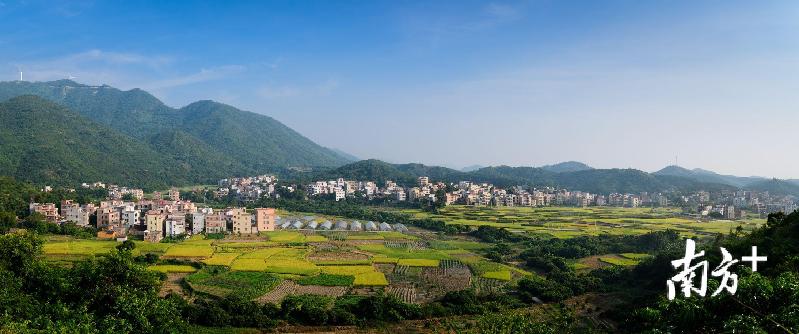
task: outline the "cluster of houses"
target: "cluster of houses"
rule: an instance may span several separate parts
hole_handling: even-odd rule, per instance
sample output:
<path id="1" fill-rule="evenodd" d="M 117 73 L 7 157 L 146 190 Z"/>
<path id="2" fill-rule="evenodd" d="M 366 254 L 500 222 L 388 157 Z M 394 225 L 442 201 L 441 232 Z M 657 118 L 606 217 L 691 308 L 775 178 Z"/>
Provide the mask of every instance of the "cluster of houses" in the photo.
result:
<path id="1" fill-rule="evenodd" d="M 373 181 L 358 181 L 346 180 L 340 178 L 336 180 L 319 181 L 306 185 L 306 192 L 309 196 L 328 195 L 334 195 L 334 199 L 338 201 L 354 196 L 359 193 L 370 198 L 379 197 L 390 197 L 398 201 L 405 201 L 407 197 L 405 188 L 398 186 L 394 181 L 386 181 L 385 187 L 381 188 Z"/>
<path id="2" fill-rule="evenodd" d="M 738 190 L 736 191 L 723 191 L 711 193 L 706 191 L 701 191 L 685 196 L 681 196 L 681 201 L 686 204 L 698 208 L 697 213 L 702 216 L 706 216 L 715 213 L 719 214 L 729 219 L 736 218 L 740 218 L 746 215 L 746 212 L 751 212 L 764 218 L 769 212 L 792 212 L 798 209 L 796 199 L 791 196 L 778 196 L 770 195 L 768 191 L 758 191 Z"/>
<path id="3" fill-rule="evenodd" d="M 254 234 L 263 231 L 271 231 L 275 229 L 275 210 L 271 208 L 256 208 L 250 211 L 239 207 L 216 210 L 207 207 L 199 208 L 191 201 L 181 200 L 179 192 L 173 189 L 168 192 L 166 200 L 159 192 L 154 193 L 153 199 L 143 199 L 136 201 L 126 201 L 119 199 L 111 199 L 99 202 L 99 206 L 89 203 L 81 205 L 70 200 L 61 201 L 61 210 L 53 203 L 30 203 L 29 210 L 41 214 L 51 223 L 70 222 L 80 226 L 95 225 L 98 229 L 98 237 L 106 239 L 116 238 L 123 239 L 130 235 L 143 237 L 147 241 L 158 242 L 164 238 L 202 233 L 217 233 Z M 92 219 L 97 219 L 93 224 Z"/>
<path id="4" fill-rule="evenodd" d="M 369 198 L 384 197 L 399 201 L 416 201 L 420 200 L 445 201 L 445 205 L 456 204 L 487 206 L 528 206 L 535 207 L 556 205 L 561 206 L 603 206 L 636 207 L 643 205 L 668 206 L 668 198 L 662 193 L 652 194 L 645 193 L 637 194 L 623 194 L 613 193 L 606 196 L 579 191 L 571 191 L 564 189 L 547 188 L 527 190 L 519 186 L 508 189 L 503 189 L 487 183 L 479 183 L 468 181 L 461 181 L 456 184 L 448 185 L 442 182 L 431 182 L 429 177 L 418 177 L 416 185 L 409 187 L 402 187 L 391 181 L 386 181 L 385 187 L 379 187 L 374 181 L 357 181 L 340 179 L 324 181 L 319 181 L 306 185 L 306 191 L 309 196 L 334 194 L 334 199 L 338 201 L 357 195 L 365 196 Z M 442 196 L 435 195 L 444 189 Z"/>
<path id="5" fill-rule="evenodd" d="M 384 188 L 372 181 L 360 181 L 339 179 L 335 180 L 319 181 L 306 185 L 306 193 L 311 196 L 334 194 L 334 199 L 338 201 L 355 196 L 364 196 L 371 199 L 381 197 L 399 201 L 416 201 L 420 200 L 445 201 L 445 205 L 456 204 L 483 206 L 526 206 L 533 207 L 556 206 L 574 206 L 578 207 L 599 206 L 624 207 L 668 207 L 671 203 L 666 193 L 611 193 L 606 195 L 549 187 L 529 189 L 519 186 L 503 189 L 487 183 L 464 181 L 447 185 L 441 182 L 431 182 L 428 177 L 419 177 L 416 184 L 410 187 L 402 187 L 391 181 L 386 181 Z M 701 216 L 708 216 L 715 212 L 728 219 L 740 219 L 745 217 L 747 210 L 764 215 L 772 211 L 792 212 L 798 208 L 795 199 L 789 196 L 769 196 L 768 192 L 756 192 L 740 190 L 714 193 L 702 191 L 673 198 L 676 205 L 698 208 L 697 213 Z"/>
<path id="6" fill-rule="evenodd" d="M 228 178 L 219 180 L 217 189 L 213 193 L 214 198 L 218 199 L 233 196 L 240 201 L 245 202 L 252 202 L 264 197 L 270 197 L 275 195 L 275 185 L 278 180 L 276 176 L 270 175 L 261 175 L 252 177 Z"/>

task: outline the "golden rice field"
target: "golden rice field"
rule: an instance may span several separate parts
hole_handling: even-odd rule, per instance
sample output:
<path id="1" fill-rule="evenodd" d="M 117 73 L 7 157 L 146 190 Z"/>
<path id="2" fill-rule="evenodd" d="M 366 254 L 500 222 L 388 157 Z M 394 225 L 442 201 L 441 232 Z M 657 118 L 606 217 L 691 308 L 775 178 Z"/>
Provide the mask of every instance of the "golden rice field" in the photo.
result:
<path id="1" fill-rule="evenodd" d="M 669 229 L 673 229 L 688 237 L 728 233 L 740 225 L 746 231 L 754 229 L 765 221 L 748 219 L 740 221 L 719 220 L 707 221 L 698 221 L 681 216 L 678 208 L 639 208 L 593 207 L 580 208 L 574 207 L 480 207 L 453 205 L 441 209 L 439 213 L 432 213 L 414 209 L 394 210 L 412 215 L 417 218 L 428 218 L 441 220 L 448 224 L 458 224 L 472 226 L 485 226 L 504 227 L 510 230 L 536 233 L 561 238 L 589 235 L 620 235 L 641 234 Z"/>
<path id="2" fill-rule="evenodd" d="M 192 273 L 197 271 L 198 269 L 190 265 L 153 265 L 148 267 L 148 271 L 149 270 L 157 271 L 165 273 Z"/>

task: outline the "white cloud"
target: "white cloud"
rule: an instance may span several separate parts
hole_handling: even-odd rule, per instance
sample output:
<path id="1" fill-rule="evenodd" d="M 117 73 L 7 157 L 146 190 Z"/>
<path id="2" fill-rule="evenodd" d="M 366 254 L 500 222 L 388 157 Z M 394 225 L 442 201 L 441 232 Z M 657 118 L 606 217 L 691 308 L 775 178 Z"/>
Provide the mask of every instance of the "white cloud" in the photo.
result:
<path id="1" fill-rule="evenodd" d="M 202 69 L 195 73 L 150 82 L 142 85 L 143 88 L 156 90 L 177 87 L 225 78 L 242 72 L 247 68 L 241 65 L 224 65 L 224 66 Z"/>

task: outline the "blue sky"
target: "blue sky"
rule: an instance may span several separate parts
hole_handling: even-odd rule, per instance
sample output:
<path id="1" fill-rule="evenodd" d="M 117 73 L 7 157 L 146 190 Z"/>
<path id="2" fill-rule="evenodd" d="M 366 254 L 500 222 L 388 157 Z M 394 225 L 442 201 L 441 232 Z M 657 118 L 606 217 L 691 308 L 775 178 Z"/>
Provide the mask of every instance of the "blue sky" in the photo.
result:
<path id="1" fill-rule="evenodd" d="M 23 68 L 26 80 L 37 81 L 74 77 L 78 82 L 148 90 L 171 106 L 182 106 L 196 100 L 211 99 L 274 117 L 322 145 L 347 151 L 361 158 L 377 158 L 393 162 L 418 162 L 458 167 L 469 165 L 539 165 L 575 159 L 597 167 L 630 167 L 653 171 L 673 162 L 677 154 L 681 165 L 743 175 L 798 177 L 797 137 L 791 127 L 799 118 L 799 1 L 260 1 L 242 2 L 134 1 L 0 1 L 0 80 L 16 80 L 18 66 Z"/>

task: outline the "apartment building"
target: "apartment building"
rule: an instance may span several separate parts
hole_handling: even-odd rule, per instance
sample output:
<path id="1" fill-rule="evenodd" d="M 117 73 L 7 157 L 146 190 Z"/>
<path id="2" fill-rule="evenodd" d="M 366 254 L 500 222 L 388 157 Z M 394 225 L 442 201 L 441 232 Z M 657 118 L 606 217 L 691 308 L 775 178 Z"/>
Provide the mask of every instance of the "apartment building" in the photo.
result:
<path id="1" fill-rule="evenodd" d="M 39 213 L 45 217 L 46 221 L 53 223 L 57 223 L 59 219 L 59 211 L 54 203 L 30 203 L 29 206 L 30 213 Z"/>
<path id="2" fill-rule="evenodd" d="M 257 227 L 254 232 L 253 225 L 253 215 L 249 213 L 248 214 L 244 208 L 236 208 L 231 210 L 232 214 L 232 232 L 235 234 L 248 234 L 257 233 Z"/>
<path id="3" fill-rule="evenodd" d="M 275 230 L 275 222 L 276 216 L 274 208 L 255 208 L 255 219 L 257 231 L 271 231 Z"/>
<path id="4" fill-rule="evenodd" d="M 207 214 L 205 218 L 205 229 L 206 233 L 223 233 L 227 231 L 227 215 L 223 212 L 217 212 L 215 213 Z"/>

